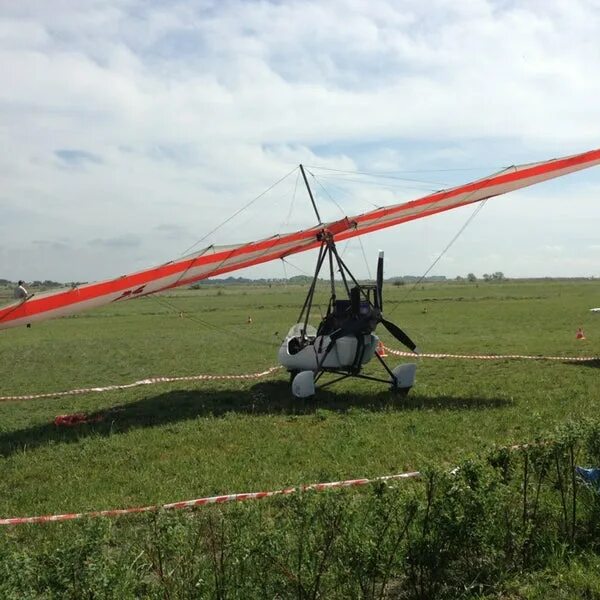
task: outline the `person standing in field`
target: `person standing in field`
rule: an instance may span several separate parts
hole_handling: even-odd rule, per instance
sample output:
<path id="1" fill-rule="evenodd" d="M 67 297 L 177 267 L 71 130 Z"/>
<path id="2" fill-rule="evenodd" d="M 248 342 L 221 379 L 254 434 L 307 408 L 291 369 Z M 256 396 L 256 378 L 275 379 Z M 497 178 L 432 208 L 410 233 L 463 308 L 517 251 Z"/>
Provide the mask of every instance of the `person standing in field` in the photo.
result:
<path id="1" fill-rule="evenodd" d="M 14 298 L 22 302 L 23 302 L 28 299 L 29 295 L 25 287 L 24 286 L 24 282 L 23 280 L 19 280 L 17 286 L 14 291 Z"/>

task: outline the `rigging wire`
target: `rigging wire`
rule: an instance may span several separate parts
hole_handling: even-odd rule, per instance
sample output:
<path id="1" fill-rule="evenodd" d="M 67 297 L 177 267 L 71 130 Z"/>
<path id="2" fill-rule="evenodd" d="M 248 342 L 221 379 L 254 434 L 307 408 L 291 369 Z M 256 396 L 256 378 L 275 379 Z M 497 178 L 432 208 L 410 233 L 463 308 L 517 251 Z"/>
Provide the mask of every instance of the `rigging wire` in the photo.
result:
<path id="1" fill-rule="evenodd" d="M 368 275 L 370 280 L 374 279 L 373 278 L 372 275 L 366 255 L 361 236 L 358 236 L 358 238 L 365 263 L 367 270 Z"/>
<path id="2" fill-rule="evenodd" d="M 332 201 L 342 214 L 343 217 L 347 216 L 346 215 L 346 214 L 339 204 L 328 191 L 321 183 L 315 175 L 310 171 L 309 172 L 309 173 L 313 178 L 315 182 L 316 182 L 329 198 Z"/>
<path id="3" fill-rule="evenodd" d="M 289 223 L 293 210 L 296 198 L 298 183 L 300 176 L 300 171 L 299 168 L 297 171 L 297 175 L 294 187 L 293 196 L 292 194 L 292 199 L 288 213 L 284 222 L 281 226 L 287 226 Z"/>
<path id="4" fill-rule="evenodd" d="M 284 257 L 279 258 L 283 263 L 288 265 L 295 269 L 302 274 L 308 276 L 312 278 L 314 275 L 314 273 L 310 273 L 295 265 L 288 260 Z"/>
<path id="5" fill-rule="evenodd" d="M 348 238 L 345 242 L 344 246 L 340 254 L 340 258 L 344 258 L 346 252 L 349 246 L 353 239 L 354 238 Z"/>
<path id="6" fill-rule="evenodd" d="M 275 218 L 276 214 L 280 214 L 274 209 L 282 209 L 283 212 L 287 211 L 289 204 L 290 210 L 290 216 L 293 209 L 295 196 L 298 182 L 299 172 L 298 172 L 295 183 L 289 186 L 289 189 L 279 190 L 270 195 L 266 210 L 269 210 L 270 214 Z M 251 210 L 247 211 L 246 215 L 241 215 L 239 220 L 236 220 L 235 228 L 239 231 L 244 231 L 252 225 L 258 223 L 264 225 L 264 217 L 263 213 L 258 206 Z M 281 221 L 277 227 L 277 231 L 283 231 L 286 227 L 286 221 Z"/>
<path id="7" fill-rule="evenodd" d="M 328 190 L 321 182 L 317 176 L 309 170 L 309 173 L 324 192 L 340 211 L 343 217 L 346 217 L 346 213 L 342 208 L 339 203 L 335 200 Z M 372 278 L 362 242 L 359 235 L 359 240 L 367 269 L 368 274 L 369 272 L 369 278 Z M 350 239 L 347 239 L 341 254 L 342 259 L 349 245 Z M 345 193 L 340 187 L 336 188 L 343 193 Z M 376 208 L 380 208 L 377 205 Z"/>
<path id="8" fill-rule="evenodd" d="M 321 315 L 321 318 L 324 318 L 323 306 L 328 304 L 329 295 L 327 295 L 328 300 L 324 300 L 321 296 L 322 296 L 322 290 L 318 286 L 315 291 L 315 295 L 319 294 L 318 301 L 313 302 L 312 306 L 317 309 L 318 309 Z M 308 277 L 312 280 L 315 276 L 314 272 L 308 272 L 295 265 L 282 257 L 280 260 L 285 264 L 287 264 L 302 274 Z"/>
<path id="9" fill-rule="evenodd" d="M 397 176 L 398 172 L 403 174 L 422 173 L 451 172 L 471 171 L 480 170 L 493 171 L 498 170 L 498 165 L 490 166 L 463 168 L 429 169 L 418 169 L 412 170 L 394 171 L 394 175 L 382 172 L 372 172 L 353 170 L 346 170 L 320 166 L 316 165 L 307 165 L 311 168 L 342 173 L 357 174 L 363 174 L 375 177 L 388 178 L 395 178 L 402 179 Z M 511 167 L 503 167 L 499 170 L 504 170 Z"/>
<path id="10" fill-rule="evenodd" d="M 294 172 L 297 168 L 292 170 L 278 180 L 256 197 L 233 214 L 222 222 L 222 223 L 209 232 L 184 252 L 182 255 L 183 256 L 209 236 L 229 222 L 248 208 L 254 203 L 282 182 Z M 181 281 L 195 264 L 197 257 L 195 257 L 190 262 L 187 268 L 183 270 L 177 280 L 177 284 Z M 213 272 L 217 271 L 220 267 L 228 258 L 224 258 L 220 265 L 213 269 Z M 205 278 L 209 277 L 208 273 Z M 211 245 L 207 250 L 211 248 Z"/>
<path id="11" fill-rule="evenodd" d="M 480 202 L 476 208 L 459 230 L 425 272 L 406 292 L 399 302 L 401 302 L 407 298 L 410 293 L 412 293 L 444 255 L 450 248 L 487 203 L 489 197 L 480 201 Z M 495 174 L 490 175 L 482 180 L 483 181 L 501 173 L 509 171 L 515 168 L 514 164 Z M 399 305 L 398 304 L 390 312 L 391 315 Z M 471 196 L 476 192 L 472 192 Z"/>
<path id="12" fill-rule="evenodd" d="M 435 266 L 452 246 L 466 229 L 483 208 L 486 204 L 488 199 L 486 198 L 480 202 L 474 211 L 467 219 L 450 241 L 416 282 L 411 286 L 409 288 L 400 300 L 400 301 L 389 313 L 389 315 L 393 314 L 403 300 L 404 301 L 427 276 Z"/>
<path id="13" fill-rule="evenodd" d="M 337 190 L 339 192 L 343 195 L 348 195 L 348 191 L 341 187 L 341 186 L 329 183 L 328 182 L 328 187 L 331 189 Z M 382 208 L 381 205 L 376 204 L 367 200 L 365 200 L 366 203 L 373 207 L 377 209 Z M 321 176 L 322 180 L 323 178 L 327 179 L 329 177 L 325 176 Z M 342 180 L 343 182 L 343 179 L 339 179 Z"/>
<path id="14" fill-rule="evenodd" d="M 255 336 L 251 337 L 242 333 L 238 330 L 231 330 L 202 319 L 196 316 L 182 310 L 173 303 L 168 301 L 163 297 L 156 295 L 151 295 L 150 297 L 158 303 L 181 314 L 185 313 L 187 318 L 193 322 L 202 326 L 213 330 L 219 333 L 223 333 L 234 337 L 237 339 L 242 339 L 271 347 L 278 347 L 280 344 L 271 340 L 262 339 Z"/>
<path id="15" fill-rule="evenodd" d="M 208 237 L 220 229 L 226 224 L 248 208 L 257 201 L 292 174 L 299 167 L 296 167 L 278 180 L 253 199 L 247 203 L 218 225 L 193 244 L 180 255 L 184 256 Z"/>
<path id="16" fill-rule="evenodd" d="M 420 191 L 427 191 L 434 192 L 446 188 L 450 185 L 442 182 L 421 182 L 423 186 L 428 186 L 426 187 L 419 187 L 398 183 L 384 183 L 376 181 L 371 181 L 364 179 L 356 179 L 344 177 L 338 177 L 334 175 L 321 175 L 321 178 L 330 180 L 334 180 L 346 182 L 352 182 L 359 183 L 363 185 L 374 185 L 380 187 L 394 189 L 404 189 Z M 434 185 L 437 187 L 432 187 Z"/>
<path id="17" fill-rule="evenodd" d="M 402 181 L 406 181 L 414 183 L 419 183 L 428 185 L 437 184 L 437 182 L 427 181 L 412 178 L 400 177 L 396 175 L 391 175 L 372 173 L 364 171 L 347 171 L 339 169 L 320 167 L 316 166 L 312 166 L 309 168 L 318 169 L 345 174 L 358 175 L 363 175 L 376 178 L 390 179 Z M 412 173 L 412 171 L 405 171 L 408 173 Z"/>
<path id="18" fill-rule="evenodd" d="M 328 183 L 329 188 L 336 190 L 342 194 L 348 196 L 348 191 L 341 186 Z M 381 208 L 381 205 L 375 203 L 365 199 L 365 202 L 374 208 Z M 312 175 L 319 184 L 324 190 L 323 184 L 319 181 L 315 175 Z M 334 177 L 329 177 L 320 175 L 322 179 L 337 179 Z M 345 180 L 339 177 L 338 181 L 343 181 Z M 345 217 L 345 212 L 343 209 L 342 211 Z M 327 195 L 329 193 L 326 189 Z M 364 183 L 369 183 L 368 181 Z"/>
<path id="19" fill-rule="evenodd" d="M 328 303 L 320 297 L 321 293 L 320 288 L 317 288 L 316 292 L 319 296 L 318 301 L 313 302 L 313 307 L 319 310 L 322 318 L 324 317 L 323 310 L 323 305 Z M 314 272 L 310 273 L 298 267 L 284 258 L 281 258 L 282 262 L 287 264 L 295 269 L 299 272 L 308 277 L 312 280 L 314 276 Z"/>

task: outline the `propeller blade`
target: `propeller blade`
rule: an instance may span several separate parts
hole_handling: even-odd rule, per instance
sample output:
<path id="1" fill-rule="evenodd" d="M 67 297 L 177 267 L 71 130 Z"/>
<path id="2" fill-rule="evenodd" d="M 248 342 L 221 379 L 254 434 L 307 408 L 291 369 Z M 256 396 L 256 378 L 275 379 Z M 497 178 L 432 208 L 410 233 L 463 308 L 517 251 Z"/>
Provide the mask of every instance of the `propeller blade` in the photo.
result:
<path id="1" fill-rule="evenodd" d="M 377 291 L 377 297 L 378 307 L 380 311 L 383 310 L 383 300 L 382 296 L 383 290 L 383 284 L 384 270 L 383 272 L 384 264 L 384 251 L 379 251 L 378 261 L 377 266 L 377 277 L 376 281 Z"/>
<path id="2" fill-rule="evenodd" d="M 415 343 L 411 340 L 407 334 L 401 330 L 398 326 L 391 322 L 381 317 L 381 322 L 390 334 L 394 336 L 398 341 L 410 349 L 412 352 L 416 352 L 417 347 Z"/>

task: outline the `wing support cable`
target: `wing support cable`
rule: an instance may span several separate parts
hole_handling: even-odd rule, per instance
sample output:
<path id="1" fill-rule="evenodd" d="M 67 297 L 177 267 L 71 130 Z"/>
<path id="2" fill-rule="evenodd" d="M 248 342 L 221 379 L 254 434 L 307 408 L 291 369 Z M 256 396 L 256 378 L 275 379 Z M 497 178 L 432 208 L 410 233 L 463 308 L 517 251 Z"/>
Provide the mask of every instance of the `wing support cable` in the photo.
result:
<path id="1" fill-rule="evenodd" d="M 188 248 L 181 254 L 182 258 L 194 248 L 208 237 L 220 229 L 229 222 L 247 209 L 258 200 L 290 176 L 298 168 L 296 167 L 278 180 L 253 199 L 244 205 L 230 216 L 210 231 Z"/>
<path id="2" fill-rule="evenodd" d="M 404 301 L 417 287 L 427 276 L 435 266 L 454 244 L 486 204 L 488 199 L 485 199 L 480 203 L 454 236 L 423 274 L 405 293 L 400 302 Z M 399 303 L 388 313 L 391 315 L 393 314 L 400 303 Z"/>

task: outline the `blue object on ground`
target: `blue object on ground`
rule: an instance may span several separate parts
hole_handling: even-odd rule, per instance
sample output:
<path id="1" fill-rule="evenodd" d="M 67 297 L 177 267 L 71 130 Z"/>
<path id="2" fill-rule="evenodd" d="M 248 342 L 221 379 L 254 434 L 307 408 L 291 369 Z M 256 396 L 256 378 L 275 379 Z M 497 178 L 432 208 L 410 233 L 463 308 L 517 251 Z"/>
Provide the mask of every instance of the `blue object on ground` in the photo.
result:
<path id="1" fill-rule="evenodd" d="M 577 474 L 582 478 L 584 482 L 596 488 L 600 491 L 600 468 L 587 468 L 576 466 L 575 469 Z"/>

